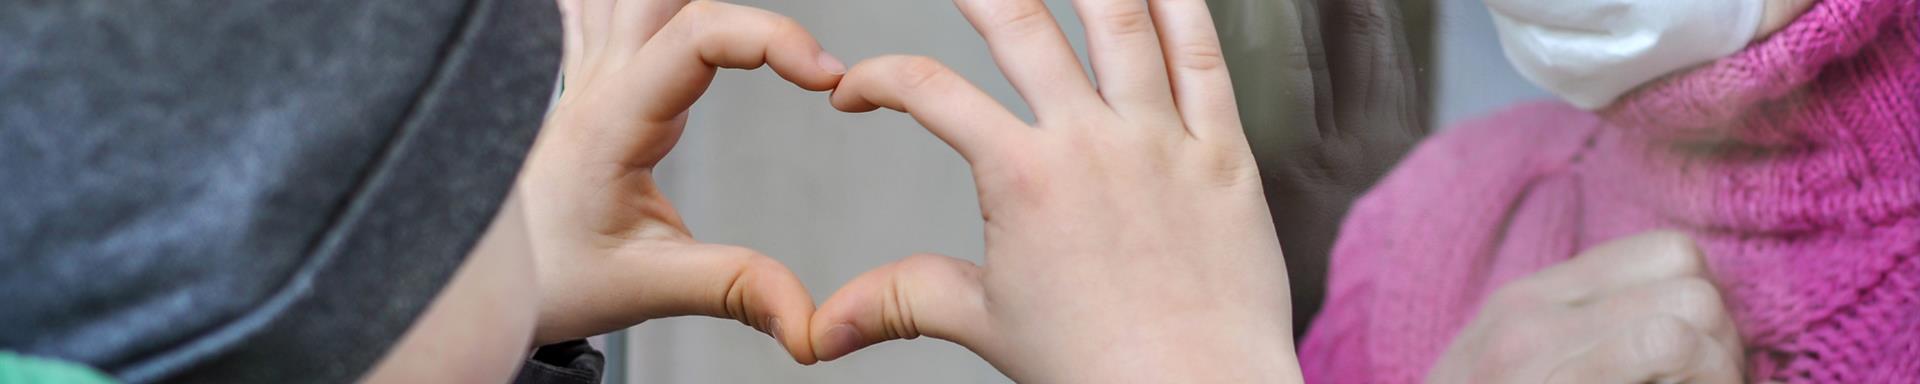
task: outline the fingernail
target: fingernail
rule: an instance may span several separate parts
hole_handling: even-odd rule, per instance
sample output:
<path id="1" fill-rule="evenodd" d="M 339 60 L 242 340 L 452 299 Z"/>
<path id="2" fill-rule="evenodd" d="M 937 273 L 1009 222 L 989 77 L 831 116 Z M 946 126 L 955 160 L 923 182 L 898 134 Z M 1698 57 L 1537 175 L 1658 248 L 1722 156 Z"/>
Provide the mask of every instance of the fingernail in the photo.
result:
<path id="1" fill-rule="evenodd" d="M 768 332 L 771 337 L 776 340 L 776 342 L 784 344 L 781 335 L 780 322 L 779 318 L 774 318 L 769 321 L 768 329 L 770 330 Z"/>
<path id="2" fill-rule="evenodd" d="M 839 75 L 846 73 L 846 65 L 841 61 L 829 53 L 823 50 L 818 54 L 817 59 L 818 65 L 830 74 Z"/>
<path id="3" fill-rule="evenodd" d="M 842 324 L 834 327 L 827 332 L 823 341 L 827 344 L 823 349 L 825 353 L 819 358 L 826 359 L 838 358 L 850 353 L 859 347 L 861 342 L 858 332 L 854 327 L 848 324 Z"/>

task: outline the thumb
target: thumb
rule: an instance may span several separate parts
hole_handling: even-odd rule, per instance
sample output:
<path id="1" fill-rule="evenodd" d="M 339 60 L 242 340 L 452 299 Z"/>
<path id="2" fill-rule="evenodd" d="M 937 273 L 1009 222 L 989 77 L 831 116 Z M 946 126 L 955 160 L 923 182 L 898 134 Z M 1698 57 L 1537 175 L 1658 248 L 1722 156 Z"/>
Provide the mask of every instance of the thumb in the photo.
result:
<path id="1" fill-rule="evenodd" d="M 981 283 L 984 270 L 970 262 L 946 256 L 920 254 L 874 269 L 855 278 L 830 297 L 814 315 L 810 324 L 815 356 L 824 361 L 834 360 L 866 346 L 894 339 L 912 339 L 924 335 L 957 343 L 983 355 L 988 355 L 995 347 Z"/>
<path id="2" fill-rule="evenodd" d="M 638 290 L 649 304 L 645 310 L 653 318 L 694 315 L 733 319 L 772 336 L 801 364 L 811 364 L 816 362 L 807 332 L 807 325 L 814 309 L 812 298 L 798 278 L 783 263 L 749 248 L 709 244 L 695 244 L 637 260 L 649 272 L 650 288 Z"/>
<path id="3" fill-rule="evenodd" d="M 575 331 L 570 333 L 592 335 L 622 328 L 651 319 L 694 315 L 733 319 L 771 336 L 801 364 L 813 364 L 815 360 L 806 327 L 814 310 L 812 298 L 798 278 L 779 261 L 748 248 L 713 244 L 675 244 L 658 240 L 625 245 L 612 256 L 611 263 L 586 266 L 597 269 L 569 275 L 584 280 L 564 284 L 581 287 L 576 298 L 551 298 L 574 302 L 564 313 L 589 315 L 552 317 L 571 324 L 554 325 L 550 328 Z"/>

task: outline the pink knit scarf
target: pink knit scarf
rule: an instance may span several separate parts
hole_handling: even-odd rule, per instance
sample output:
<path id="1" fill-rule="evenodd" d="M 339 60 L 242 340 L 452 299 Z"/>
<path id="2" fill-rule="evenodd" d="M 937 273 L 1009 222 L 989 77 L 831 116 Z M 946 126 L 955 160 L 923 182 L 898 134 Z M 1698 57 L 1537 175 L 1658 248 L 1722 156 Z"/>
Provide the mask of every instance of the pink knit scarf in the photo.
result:
<path id="1" fill-rule="evenodd" d="M 1630 150 L 1596 155 L 1596 179 L 1643 182 L 1635 188 L 1614 191 L 1665 213 L 1682 225 L 1710 233 L 1710 261 L 1750 348 L 1755 377 L 1792 382 L 1870 383 L 1920 383 L 1920 259 L 1920 155 L 1920 0 L 1826 0 L 1774 37 L 1734 56 L 1643 89 L 1602 114 L 1617 127 L 1631 127 L 1649 140 L 1622 139 L 1621 148 L 1666 145 L 1662 139 L 1691 139 L 1702 133 L 1722 135 L 1731 148 L 1704 160 L 1678 156 L 1626 156 Z"/>
<path id="2" fill-rule="evenodd" d="M 1491 291 L 1600 242 L 1646 230 L 1676 228 L 1690 231 L 1699 241 L 1747 345 L 1751 380 L 1797 383 L 1920 383 L 1920 0 L 1824 0 L 1783 31 L 1735 55 L 1646 86 L 1596 115 L 1556 103 L 1527 105 L 1461 126 L 1427 142 L 1355 207 L 1335 248 L 1327 306 L 1302 345 L 1301 358 L 1311 382 L 1417 382 Z"/>

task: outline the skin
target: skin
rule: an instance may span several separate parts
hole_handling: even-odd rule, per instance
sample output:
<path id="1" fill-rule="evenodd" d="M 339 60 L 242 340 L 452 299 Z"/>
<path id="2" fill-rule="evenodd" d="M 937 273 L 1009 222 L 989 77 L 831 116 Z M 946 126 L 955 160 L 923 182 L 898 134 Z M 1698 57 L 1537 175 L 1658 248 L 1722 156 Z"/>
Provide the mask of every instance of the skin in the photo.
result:
<path id="1" fill-rule="evenodd" d="M 540 302 L 535 280 L 534 263 L 523 246 L 527 241 L 516 199 L 510 198 L 487 233 L 434 301 L 387 355 L 361 381 L 373 383 L 470 382 L 502 382 L 511 377 L 522 360 L 537 320 L 535 310 Z"/>
<path id="2" fill-rule="evenodd" d="M 1428 376 L 1431 383 L 1738 383 L 1743 382 L 1742 344 L 1717 290 L 1707 279 L 1705 262 L 1689 238 L 1677 232 L 1654 232 L 1601 245 L 1561 264 L 1506 285 L 1489 298 L 1480 315 L 1463 330 Z"/>
<path id="3" fill-rule="evenodd" d="M 1221 48 L 1203 0 L 1078 0 L 1073 3 L 1085 24 L 1093 70 L 1101 85 L 1096 91 L 1047 8 L 1038 0 L 957 0 L 961 12 L 980 31 L 1007 78 L 1033 108 L 1038 122 L 1026 123 L 934 59 L 902 56 L 882 57 L 854 66 L 832 97 L 834 106 L 851 113 L 886 108 L 907 112 L 969 161 L 978 187 L 987 242 L 984 266 L 938 255 L 919 255 L 877 268 L 850 281 L 823 304 L 811 323 L 816 356 L 827 361 L 876 342 L 924 335 L 963 344 L 1018 382 L 1300 382 L 1291 334 L 1291 312 L 1283 258 L 1239 118 Z"/>
<path id="4" fill-rule="evenodd" d="M 364 379 L 369 382 L 501 382 L 509 379 L 531 347 L 604 333 L 657 318 L 697 315 L 734 319 L 774 337 L 800 364 L 814 363 L 806 327 L 814 308 L 810 295 L 786 267 L 755 250 L 697 242 L 655 186 L 650 171 L 666 155 L 684 128 L 685 112 L 704 91 L 719 68 L 755 68 L 766 65 L 805 90 L 821 91 L 835 86 L 846 69 L 791 19 L 756 9 L 708 1 L 636 0 L 559 0 L 563 16 L 565 95 L 558 101 L 521 174 L 515 193 L 468 261 L 411 329 Z"/>

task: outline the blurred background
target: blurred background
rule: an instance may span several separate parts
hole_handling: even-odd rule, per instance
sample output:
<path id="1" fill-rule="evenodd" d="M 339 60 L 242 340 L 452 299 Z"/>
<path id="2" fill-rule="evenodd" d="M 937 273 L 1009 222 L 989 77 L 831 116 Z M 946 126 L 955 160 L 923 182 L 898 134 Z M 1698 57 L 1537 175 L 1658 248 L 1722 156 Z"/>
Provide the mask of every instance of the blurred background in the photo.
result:
<path id="1" fill-rule="evenodd" d="M 803 92 L 764 70 L 723 72 L 693 114 L 683 140 L 658 172 L 662 184 L 700 240 L 754 247 L 788 264 L 812 290 L 816 300 L 823 300 L 838 286 L 866 270 L 915 253 L 929 251 L 979 261 L 983 251 L 981 222 L 971 177 L 962 159 L 904 115 L 887 111 L 852 116 L 829 109 L 824 94 Z M 837 361 L 810 367 L 798 366 L 764 336 L 729 321 L 701 318 L 654 320 L 605 340 L 610 356 L 609 383 L 836 383 L 855 382 L 988 383 L 1008 381 L 990 366 L 957 345 L 928 339 L 879 344 Z M 730 0 L 790 15 L 814 32 L 828 50 L 850 63 L 884 54 L 916 54 L 938 58 L 1025 117 L 1025 106 L 999 73 L 984 44 L 949 1 L 854 0 L 812 1 Z M 1517 76 L 1501 54 L 1486 10 L 1478 0 L 1401 1 L 1425 85 L 1424 124 L 1432 131 L 1515 102 L 1547 96 Z M 1216 12 L 1238 18 L 1237 27 L 1259 30 L 1264 20 L 1287 20 L 1263 14 L 1284 0 L 1210 0 Z M 1047 0 L 1072 42 L 1084 52 L 1084 39 L 1069 0 Z M 1237 79 L 1259 69 L 1229 49 Z M 1243 91 L 1243 113 L 1271 100 L 1249 100 Z M 1242 44 L 1265 44 L 1242 35 Z M 1383 153 L 1389 162 L 1399 154 Z"/>

